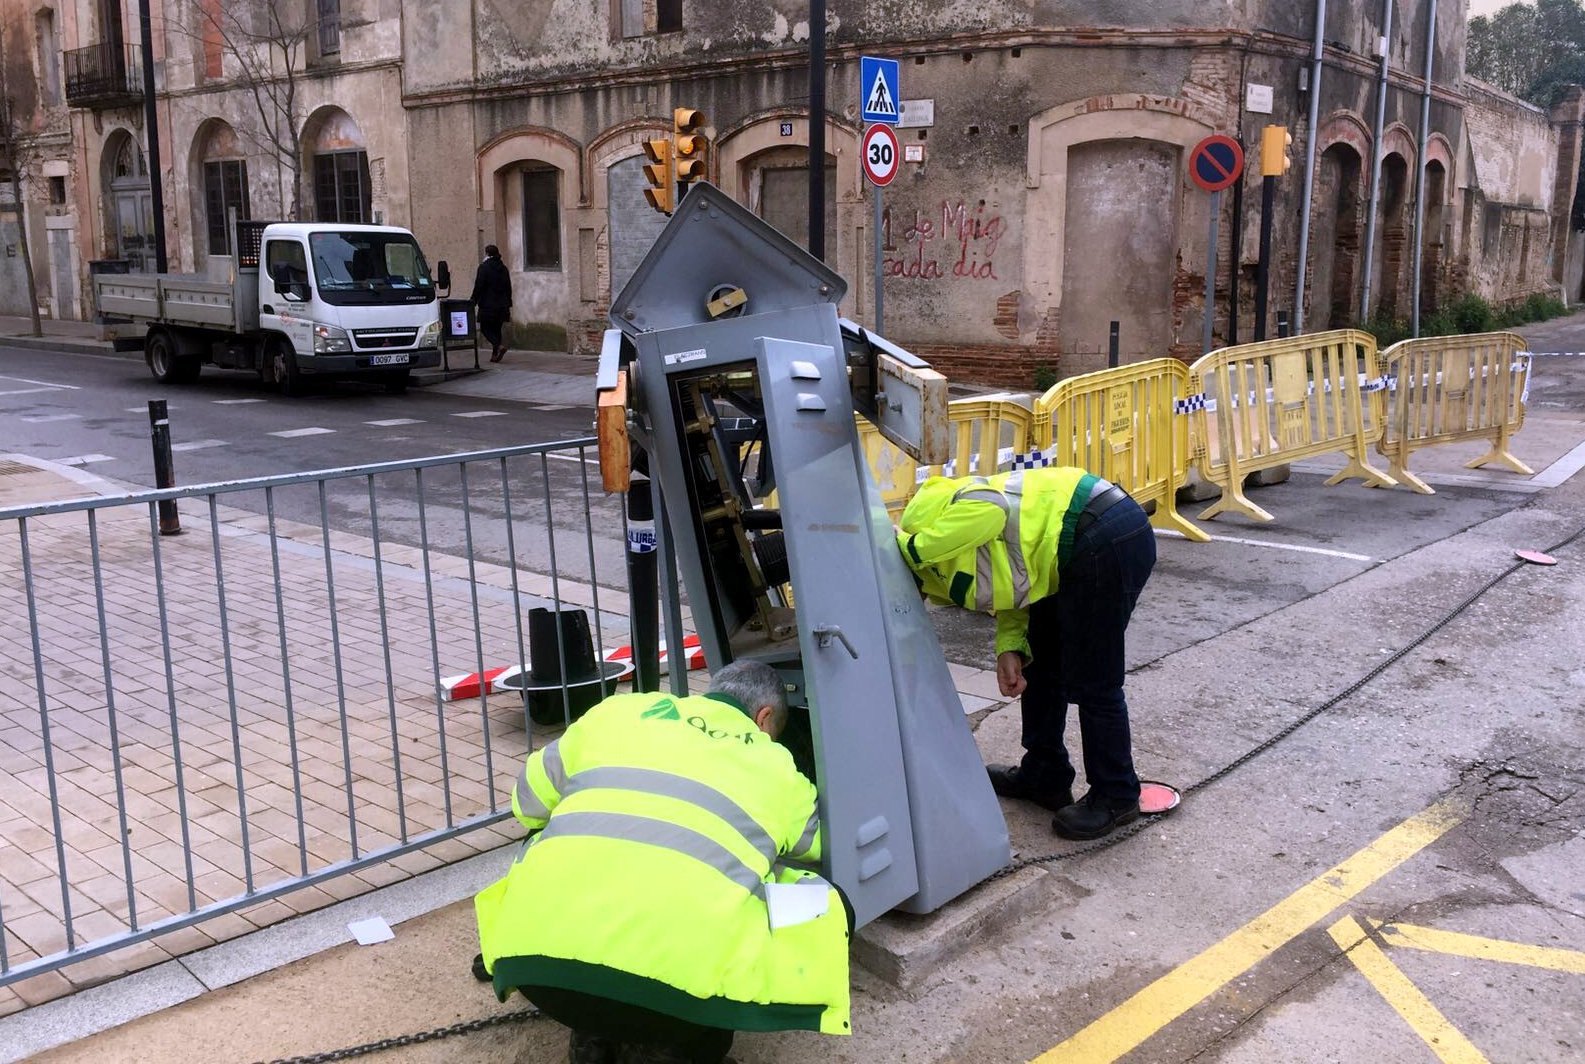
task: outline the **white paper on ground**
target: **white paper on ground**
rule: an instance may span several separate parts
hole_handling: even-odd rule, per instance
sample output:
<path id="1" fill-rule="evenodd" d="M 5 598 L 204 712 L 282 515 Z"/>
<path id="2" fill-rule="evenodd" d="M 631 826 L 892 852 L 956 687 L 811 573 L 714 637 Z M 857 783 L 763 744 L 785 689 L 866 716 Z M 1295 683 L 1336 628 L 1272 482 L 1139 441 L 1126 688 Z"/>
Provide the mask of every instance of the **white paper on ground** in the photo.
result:
<path id="1" fill-rule="evenodd" d="M 360 945 L 369 945 L 393 939 L 394 934 L 386 920 L 379 916 L 375 916 L 348 923 L 348 929 Z"/>
<path id="2" fill-rule="evenodd" d="M 766 898 L 770 928 L 774 930 L 783 927 L 792 926 L 813 920 L 827 913 L 829 904 L 828 885 L 819 881 L 803 881 L 789 884 L 766 883 Z"/>

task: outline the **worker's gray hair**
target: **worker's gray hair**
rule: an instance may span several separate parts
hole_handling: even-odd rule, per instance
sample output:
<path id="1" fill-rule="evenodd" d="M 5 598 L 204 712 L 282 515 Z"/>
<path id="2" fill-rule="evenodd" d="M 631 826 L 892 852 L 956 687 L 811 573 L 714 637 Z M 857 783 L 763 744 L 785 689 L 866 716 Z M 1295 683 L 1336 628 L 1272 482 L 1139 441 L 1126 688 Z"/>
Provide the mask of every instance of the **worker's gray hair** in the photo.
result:
<path id="1" fill-rule="evenodd" d="M 785 685 L 776 670 L 764 663 L 753 659 L 742 659 L 729 664 L 712 674 L 710 692 L 727 695 L 741 704 L 750 715 L 764 705 L 773 708 L 773 722 L 776 732 L 780 732 L 788 713 Z"/>

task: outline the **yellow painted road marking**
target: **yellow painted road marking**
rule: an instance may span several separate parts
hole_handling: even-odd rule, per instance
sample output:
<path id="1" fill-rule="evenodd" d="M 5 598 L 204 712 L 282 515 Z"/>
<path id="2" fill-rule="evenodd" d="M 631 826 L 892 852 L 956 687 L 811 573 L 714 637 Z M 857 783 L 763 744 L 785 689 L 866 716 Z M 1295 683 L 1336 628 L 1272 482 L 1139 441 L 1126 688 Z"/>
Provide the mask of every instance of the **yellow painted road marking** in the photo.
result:
<path id="1" fill-rule="evenodd" d="M 1095 1064 L 1117 1060 L 1328 915 L 1432 843 L 1464 818 L 1465 804 L 1451 799 L 1442 801 L 1397 826 L 1272 907 L 1241 928 L 1167 974 L 1036 1059 L 1036 1064 Z"/>
<path id="2" fill-rule="evenodd" d="M 1354 917 L 1346 916 L 1328 928 L 1328 933 L 1370 983 L 1445 1064 L 1488 1064 L 1486 1057 L 1456 1029 L 1436 1007 L 1386 955 Z"/>
<path id="3" fill-rule="evenodd" d="M 1387 924 L 1378 928 L 1388 944 L 1482 960 L 1489 960 L 1585 975 L 1585 952 L 1560 948 L 1538 946 L 1407 924 Z"/>

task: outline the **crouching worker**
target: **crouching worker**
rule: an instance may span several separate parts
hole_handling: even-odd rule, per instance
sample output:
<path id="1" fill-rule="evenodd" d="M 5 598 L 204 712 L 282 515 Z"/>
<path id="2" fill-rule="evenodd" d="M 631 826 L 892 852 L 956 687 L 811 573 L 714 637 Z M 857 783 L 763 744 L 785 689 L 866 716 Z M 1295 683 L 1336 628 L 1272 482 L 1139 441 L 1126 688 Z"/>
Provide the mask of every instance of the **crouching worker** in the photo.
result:
<path id="1" fill-rule="evenodd" d="M 725 1058 L 736 1032 L 794 1029 L 849 1034 L 848 919 L 840 894 L 813 873 L 781 867 L 780 859 L 818 863 L 821 845 L 815 790 L 777 740 L 788 716 L 784 685 L 774 668 L 746 659 L 720 669 L 706 695 L 621 694 L 607 698 L 570 726 L 560 738 L 530 756 L 513 793 L 513 813 L 533 833 L 505 878 L 480 893 L 475 901 L 483 964 L 501 1001 L 516 988 L 545 1013 L 572 1029 L 570 1059 L 575 1064 L 608 1064 L 617 1060 L 717 1063 Z"/>

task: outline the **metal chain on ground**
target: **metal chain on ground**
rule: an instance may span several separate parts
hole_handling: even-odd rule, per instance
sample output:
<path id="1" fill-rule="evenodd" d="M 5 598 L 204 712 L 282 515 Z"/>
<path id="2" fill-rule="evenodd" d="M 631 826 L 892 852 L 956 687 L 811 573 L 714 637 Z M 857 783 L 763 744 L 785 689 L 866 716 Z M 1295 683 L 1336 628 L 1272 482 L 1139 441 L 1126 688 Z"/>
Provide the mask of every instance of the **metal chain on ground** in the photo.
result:
<path id="1" fill-rule="evenodd" d="M 1308 712 L 1222 768 L 1183 789 L 1182 794 L 1191 794 L 1215 783 L 1273 747 L 1317 717 L 1345 701 L 1453 621 L 1498 584 L 1528 563 L 1516 562 L 1478 587 L 1417 637 L 1382 661 L 1345 689 Z M 488 1017 L 423 1032 L 389 1038 L 352 1047 L 317 1054 L 276 1059 L 268 1064 L 327 1064 L 393 1048 L 409 1046 L 541 1017 L 539 1009 L 528 1009 Z M 1114 846 L 1148 828 L 1165 814 L 1145 817 L 1105 837 L 1070 850 L 1015 861 L 987 878 L 987 882 L 998 880 L 1028 867 L 1066 860 Z M 1585 533 L 1585 526 L 1544 552 L 1551 554 L 1570 546 Z"/>
<path id="2" fill-rule="evenodd" d="M 1284 740 L 1309 722 L 1348 699 L 1443 629 L 1497 585 L 1529 563 L 1517 561 L 1493 576 L 1453 607 L 1422 633 L 1373 667 L 1347 687 L 1320 705 L 1300 716 L 1279 731 L 1213 773 L 1182 789 L 1182 795 L 1192 794 L 1222 779 Z M 1028 867 L 1066 860 L 1114 846 L 1144 830 L 1168 814 L 1157 814 L 1144 817 L 1104 838 L 1073 849 L 1015 861 L 991 876 L 990 880 L 1000 879 Z M 1552 554 L 1571 545 L 1585 533 L 1584 526 L 1543 553 Z"/>
<path id="3" fill-rule="evenodd" d="M 498 1026 L 540 1018 L 543 1014 L 537 1009 L 530 1008 L 486 1017 L 417 1033 L 393 1037 L 346 1048 L 307 1055 L 276 1059 L 269 1064 L 327 1064 L 327 1062 L 340 1061 L 390 1049 L 420 1044 L 459 1035 L 468 1034 Z"/>

